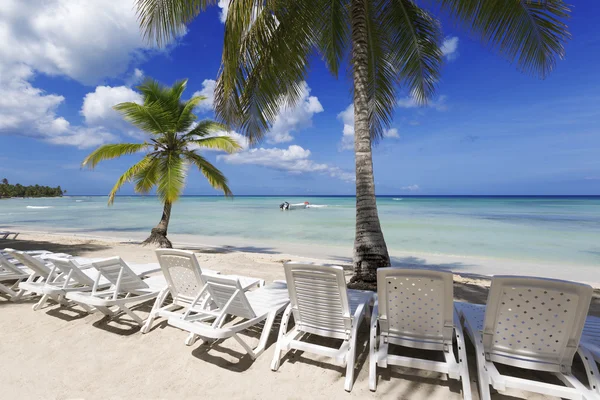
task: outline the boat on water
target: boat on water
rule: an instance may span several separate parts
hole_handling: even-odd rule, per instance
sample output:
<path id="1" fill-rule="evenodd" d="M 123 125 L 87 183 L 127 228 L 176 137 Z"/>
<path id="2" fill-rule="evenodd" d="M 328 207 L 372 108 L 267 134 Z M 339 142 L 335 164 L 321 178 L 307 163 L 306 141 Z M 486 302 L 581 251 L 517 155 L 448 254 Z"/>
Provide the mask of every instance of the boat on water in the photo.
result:
<path id="1" fill-rule="evenodd" d="M 279 206 L 280 210 L 286 211 L 291 210 L 303 209 L 314 208 L 322 208 L 327 206 L 325 205 L 320 205 L 310 204 L 309 202 L 297 203 L 290 203 L 286 201 L 286 202 L 281 203 Z"/>

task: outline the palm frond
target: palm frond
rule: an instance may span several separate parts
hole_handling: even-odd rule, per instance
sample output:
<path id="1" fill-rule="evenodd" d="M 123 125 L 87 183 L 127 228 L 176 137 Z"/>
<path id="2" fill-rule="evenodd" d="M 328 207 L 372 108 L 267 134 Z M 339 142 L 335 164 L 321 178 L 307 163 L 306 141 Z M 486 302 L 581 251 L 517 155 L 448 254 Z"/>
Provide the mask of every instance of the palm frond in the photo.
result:
<path id="1" fill-rule="evenodd" d="M 182 137 L 186 139 L 202 138 L 220 131 L 227 131 L 228 127 L 221 123 L 215 121 L 209 120 L 203 120 L 198 122 L 196 126 Z"/>
<path id="2" fill-rule="evenodd" d="M 225 32 L 225 40 L 223 54 L 223 66 L 218 79 L 215 94 L 215 110 L 218 117 L 227 123 L 236 127 L 253 142 L 259 140 L 270 127 L 282 107 L 295 105 L 299 101 L 304 89 L 303 83 L 309 66 L 307 60 L 316 40 L 314 27 L 319 19 L 319 0 L 277 1 L 242 0 L 230 3 Z"/>
<path id="3" fill-rule="evenodd" d="M 320 19 L 319 24 L 312 28 L 318 30 L 317 36 L 318 40 L 317 45 L 324 58 L 330 71 L 337 77 L 341 63 L 349 46 L 349 17 L 348 8 L 346 2 L 341 0 L 327 0 L 321 2 Z"/>
<path id="4" fill-rule="evenodd" d="M 159 46 L 163 46 L 172 40 L 186 32 L 186 24 L 190 23 L 195 16 L 206 9 L 208 5 L 216 4 L 218 0 L 136 0 L 136 6 L 138 18 L 145 39 L 150 42 L 155 43 Z"/>
<path id="5" fill-rule="evenodd" d="M 118 158 L 122 156 L 136 153 L 140 151 L 145 150 L 149 147 L 149 143 L 123 143 L 102 145 L 87 156 L 82 163 L 82 167 L 87 167 L 92 169 L 100 162 L 106 160 Z"/>
<path id="6" fill-rule="evenodd" d="M 160 159 L 156 157 L 149 157 L 150 159 L 146 167 L 137 172 L 134 177 L 135 183 L 135 188 L 134 186 L 136 192 L 145 194 L 149 192 L 157 184 L 159 177 L 158 172 L 160 164 Z"/>
<path id="7" fill-rule="evenodd" d="M 131 102 L 116 104 L 113 108 L 122 114 L 125 119 L 140 129 L 155 135 L 160 135 L 167 132 L 176 132 L 177 120 L 169 110 L 165 110 L 160 102 L 155 102 L 148 104 L 141 105 Z"/>
<path id="8" fill-rule="evenodd" d="M 202 96 L 196 96 L 185 102 L 181 108 L 179 116 L 177 122 L 177 132 L 184 132 L 188 130 L 193 123 L 197 118 L 197 117 L 193 112 L 200 102 L 206 98 Z"/>
<path id="9" fill-rule="evenodd" d="M 226 151 L 224 152 L 230 153 L 234 153 L 242 148 L 238 142 L 234 139 L 228 136 L 219 136 L 215 137 L 212 137 L 195 140 L 190 140 L 189 143 L 197 145 L 201 148 L 205 148 Z"/>
<path id="10" fill-rule="evenodd" d="M 224 195 L 232 198 L 233 194 L 228 186 L 228 182 L 227 179 L 220 170 L 203 157 L 192 151 L 187 151 L 184 153 L 187 160 L 196 166 L 205 177 L 213 188 L 223 191 Z"/>
<path id="11" fill-rule="evenodd" d="M 442 34 L 439 22 L 411 0 L 398 0 L 390 2 L 383 2 L 381 13 L 381 26 L 389 35 L 390 62 L 397 67 L 399 83 L 407 86 L 415 100 L 424 105 L 434 92 L 436 84 L 439 80 L 441 67 L 443 62 L 443 55 L 440 49 Z"/>
<path id="12" fill-rule="evenodd" d="M 128 169 L 117 181 L 113 188 L 109 194 L 108 204 L 111 205 L 113 204 L 115 196 L 124 183 L 131 181 L 139 172 L 147 168 L 150 164 L 152 160 L 148 155 Z"/>
<path id="13" fill-rule="evenodd" d="M 163 203 L 168 202 L 173 203 L 178 199 L 182 192 L 185 184 L 186 172 L 186 167 L 184 162 L 180 155 L 172 152 L 169 152 L 159 159 L 157 193 Z"/>
<path id="14" fill-rule="evenodd" d="M 568 26 L 564 21 L 570 16 L 570 6 L 561 0 L 527 0 L 495 1 L 465 0 L 438 0 L 443 9 L 448 10 L 452 16 L 467 26 L 470 31 L 480 36 L 482 41 L 498 51 L 512 61 L 516 60 L 519 67 L 524 71 L 537 74 L 542 78 L 548 75 L 555 66 L 557 59 L 563 59 L 565 53 L 564 44 L 570 37 Z"/>

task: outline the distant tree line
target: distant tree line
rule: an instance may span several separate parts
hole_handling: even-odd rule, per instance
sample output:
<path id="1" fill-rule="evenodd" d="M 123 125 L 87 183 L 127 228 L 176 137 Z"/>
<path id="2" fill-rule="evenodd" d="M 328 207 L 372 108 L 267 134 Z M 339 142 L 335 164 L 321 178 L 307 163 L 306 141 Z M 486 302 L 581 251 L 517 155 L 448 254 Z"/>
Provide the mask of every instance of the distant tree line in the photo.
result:
<path id="1" fill-rule="evenodd" d="M 11 197 L 61 197 L 67 190 L 63 191 L 60 186 L 53 188 L 54 187 L 36 185 L 24 186 L 18 183 L 14 185 L 10 184 L 8 180 L 5 177 L 0 184 L 0 198 Z"/>

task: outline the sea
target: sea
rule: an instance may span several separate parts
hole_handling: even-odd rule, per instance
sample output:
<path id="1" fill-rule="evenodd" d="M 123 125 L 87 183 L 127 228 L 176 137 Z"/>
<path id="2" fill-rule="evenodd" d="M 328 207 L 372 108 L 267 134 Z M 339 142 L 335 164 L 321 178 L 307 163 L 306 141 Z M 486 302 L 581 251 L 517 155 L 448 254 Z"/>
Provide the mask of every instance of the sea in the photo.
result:
<path id="1" fill-rule="evenodd" d="M 600 267 L 600 196 L 377 196 L 378 208 L 383 231 L 390 252 L 485 257 L 577 266 Z M 232 199 L 216 196 L 184 196 L 173 206 L 169 234 L 184 234 L 188 237 L 219 237 L 223 242 L 248 239 L 269 245 L 285 243 L 353 248 L 356 198 L 349 196 L 238 196 Z M 14 226 L 51 231 L 68 231 L 77 233 L 110 232 L 124 236 L 128 234 L 148 232 L 160 219 L 162 206 L 155 196 L 118 196 L 113 206 L 107 206 L 107 196 L 66 196 L 62 198 L 0 199 L 0 229 Z M 279 205 L 285 201 L 292 203 L 308 202 L 318 207 L 281 212 Z"/>

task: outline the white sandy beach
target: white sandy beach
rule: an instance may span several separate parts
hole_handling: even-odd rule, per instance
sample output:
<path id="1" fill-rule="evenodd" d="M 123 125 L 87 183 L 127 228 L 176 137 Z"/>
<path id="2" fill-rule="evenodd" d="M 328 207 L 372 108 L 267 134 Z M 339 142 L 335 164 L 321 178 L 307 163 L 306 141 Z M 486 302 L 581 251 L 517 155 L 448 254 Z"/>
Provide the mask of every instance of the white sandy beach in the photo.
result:
<path id="1" fill-rule="evenodd" d="M 208 345 L 198 342 L 189 348 L 183 344 L 187 334 L 160 321 L 150 333 L 142 335 L 136 325 L 126 318 L 110 319 L 84 313 L 81 309 L 49 306 L 37 312 L 31 310 L 32 301 L 15 304 L 0 297 L 0 352 L 5 360 L 0 387 L 3 398 L 48 399 L 84 398 L 235 398 L 254 399 L 347 398 L 460 399 L 460 383 L 439 378 L 439 374 L 396 368 L 381 369 L 377 393 L 368 391 L 368 334 L 366 324 L 362 327 L 359 341 L 358 372 L 352 393 L 343 390 L 344 369 L 326 358 L 303 353 L 289 354 L 284 360 L 278 372 L 272 372 L 269 367 L 273 352 L 273 343 L 278 325 L 273 329 L 267 351 L 253 362 L 233 339 Z M 173 241 L 180 247 L 195 250 L 201 266 L 227 273 L 260 277 L 268 281 L 284 278 L 282 263 L 288 260 L 306 260 L 333 263 L 333 257 L 319 257 L 319 247 L 303 248 L 301 253 L 286 253 L 273 248 L 268 249 L 241 243 L 235 246 L 183 245 L 185 238 L 174 236 Z M 42 249 L 89 257 L 120 256 L 130 262 L 156 262 L 152 249 L 137 244 L 138 237 L 124 238 L 95 233 L 89 237 L 40 232 L 33 233 L 25 232 L 15 241 L 1 241 L 0 246 L 20 249 Z M 455 276 L 455 296 L 457 300 L 484 303 L 487 293 L 486 269 L 478 269 L 470 259 L 471 267 L 455 271 L 463 276 Z M 452 265 L 468 264 L 465 260 L 445 257 L 423 259 L 417 255 L 412 264 L 437 265 L 452 269 Z M 511 392 L 505 395 L 495 394 L 494 399 L 528 398 L 540 399 L 545 397 L 519 392 Z M 600 297 L 597 291 L 589 314 L 600 315 Z M 514 272 L 526 273 L 525 268 L 536 268 L 537 274 L 550 272 L 535 264 L 519 269 L 515 262 Z M 475 359 L 469 359 L 473 392 L 477 393 L 475 378 Z M 490 271 L 507 265 L 494 260 L 486 265 Z M 151 301 L 138 307 L 141 312 L 148 312 L 152 305 Z M 347 263 L 347 259 L 340 257 L 341 264 Z"/>

